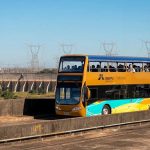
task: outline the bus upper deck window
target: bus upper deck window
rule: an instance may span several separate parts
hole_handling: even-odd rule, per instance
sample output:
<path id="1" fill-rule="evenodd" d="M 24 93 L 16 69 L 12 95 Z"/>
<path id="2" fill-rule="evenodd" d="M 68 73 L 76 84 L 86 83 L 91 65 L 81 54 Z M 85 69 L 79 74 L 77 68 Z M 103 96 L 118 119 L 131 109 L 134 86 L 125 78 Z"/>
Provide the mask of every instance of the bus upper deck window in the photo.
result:
<path id="1" fill-rule="evenodd" d="M 143 69 L 144 72 L 150 72 L 150 65 L 145 63 L 142 65 L 144 66 Z"/>
<path id="2" fill-rule="evenodd" d="M 108 72 L 108 62 L 101 62 L 101 72 Z"/>
<path id="3" fill-rule="evenodd" d="M 118 63 L 118 64 L 117 68 L 118 72 L 126 72 L 127 69 L 125 63 Z"/>
<path id="4" fill-rule="evenodd" d="M 142 72 L 143 71 L 142 67 L 142 63 L 135 63 L 134 62 L 133 67 L 136 73 L 137 72 Z"/>
<path id="5" fill-rule="evenodd" d="M 116 67 L 117 69 L 117 63 L 115 62 L 110 62 L 109 65 L 109 71 L 112 72 L 116 72 L 117 71 Z"/>
<path id="6" fill-rule="evenodd" d="M 126 63 L 126 67 L 128 72 L 140 72 L 144 71 L 144 67 L 142 63 Z"/>
<path id="7" fill-rule="evenodd" d="M 84 57 L 62 57 L 61 60 L 59 70 L 59 72 L 83 72 L 84 66 Z"/>
<path id="8" fill-rule="evenodd" d="M 92 72 L 100 72 L 101 68 L 100 67 L 100 62 L 89 62 L 89 71 Z"/>
<path id="9" fill-rule="evenodd" d="M 101 70 L 101 69 L 100 65 L 97 65 L 97 69 L 99 73 Z"/>

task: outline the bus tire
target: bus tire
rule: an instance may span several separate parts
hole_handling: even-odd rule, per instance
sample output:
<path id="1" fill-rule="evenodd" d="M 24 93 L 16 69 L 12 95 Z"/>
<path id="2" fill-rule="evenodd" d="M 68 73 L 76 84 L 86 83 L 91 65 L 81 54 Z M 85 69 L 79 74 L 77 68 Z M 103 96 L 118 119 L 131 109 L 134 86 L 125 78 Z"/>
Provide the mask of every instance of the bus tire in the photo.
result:
<path id="1" fill-rule="evenodd" d="M 111 114 L 111 109 L 109 105 L 104 105 L 103 109 L 102 110 L 102 115 L 106 115 Z"/>

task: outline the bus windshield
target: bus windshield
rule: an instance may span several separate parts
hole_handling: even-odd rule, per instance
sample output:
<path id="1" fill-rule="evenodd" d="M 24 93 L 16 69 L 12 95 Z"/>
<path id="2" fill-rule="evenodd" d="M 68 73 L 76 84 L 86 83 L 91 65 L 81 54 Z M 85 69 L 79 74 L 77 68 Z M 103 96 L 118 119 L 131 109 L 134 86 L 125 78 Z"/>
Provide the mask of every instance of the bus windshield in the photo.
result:
<path id="1" fill-rule="evenodd" d="M 81 88 L 77 87 L 58 87 L 56 93 L 56 102 L 59 104 L 67 104 L 65 105 L 74 104 L 78 104 L 80 100 L 80 98 Z"/>
<path id="2" fill-rule="evenodd" d="M 85 57 L 62 57 L 60 60 L 59 72 L 83 72 L 84 67 L 84 63 Z"/>

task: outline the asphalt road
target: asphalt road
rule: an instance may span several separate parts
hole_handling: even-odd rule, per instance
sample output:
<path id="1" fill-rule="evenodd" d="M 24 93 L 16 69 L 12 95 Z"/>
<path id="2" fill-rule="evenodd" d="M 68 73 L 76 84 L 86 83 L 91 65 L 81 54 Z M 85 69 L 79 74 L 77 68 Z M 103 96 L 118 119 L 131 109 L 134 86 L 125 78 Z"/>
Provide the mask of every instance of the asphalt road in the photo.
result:
<path id="1" fill-rule="evenodd" d="M 0 145 L 0 150 L 110 150 L 149 150 L 150 148 L 150 124 L 146 125 L 131 127 L 119 129 L 108 129 L 103 131 L 101 130 L 94 131 L 80 135 L 71 135 L 63 137 L 58 137 L 35 141 L 28 141 L 20 143 L 14 144 L 12 144 Z"/>

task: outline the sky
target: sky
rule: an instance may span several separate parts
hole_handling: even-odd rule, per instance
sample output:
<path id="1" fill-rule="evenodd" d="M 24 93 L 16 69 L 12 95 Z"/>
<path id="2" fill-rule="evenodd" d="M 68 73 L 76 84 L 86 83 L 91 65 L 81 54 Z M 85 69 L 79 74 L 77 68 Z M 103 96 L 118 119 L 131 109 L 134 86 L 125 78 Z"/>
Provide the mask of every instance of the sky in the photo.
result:
<path id="1" fill-rule="evenodd" d="M 144 41 L 150 41 L 150 0 L 0 0 L 0 66 L 29 66 L 31 59 L 30 45 L 40 45 L 40 49 L 38 54 L 40 65 L 47 67 L 54 67 L 56 63 L 56 59 L 62 55 L 64 55 L 61 45 L 64 44 L 73 44 L 72 53 L 79 54 L 86 54 L 101 55 L 105 54 L 103 43 L 114 43 L 114 53 L 127 56 L 147 56 L 147 52 Z M 67 46 L 65 48 L 66 54 L 68 51 Z M 33 50 L 35 54 L 37 50 Z"/>

